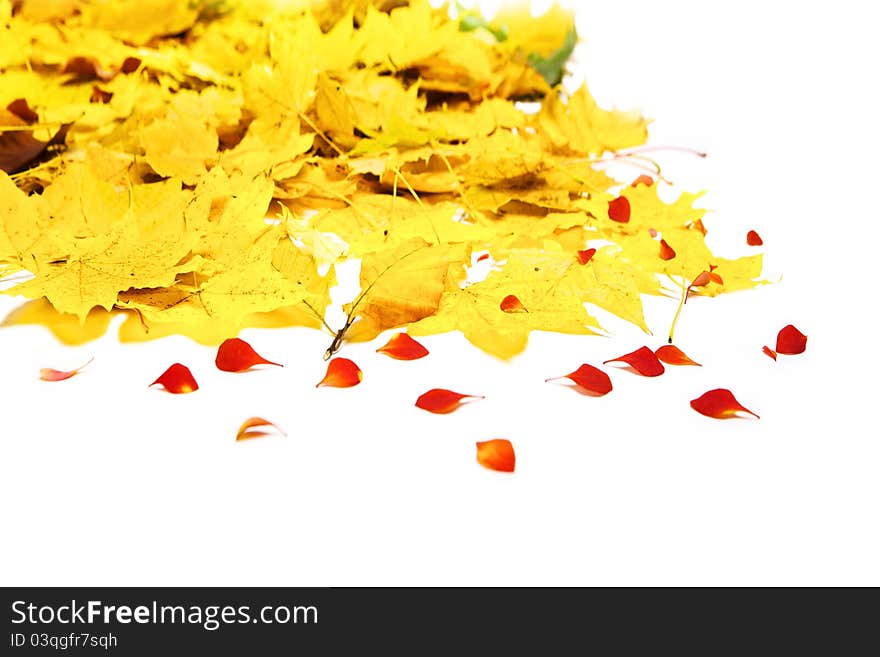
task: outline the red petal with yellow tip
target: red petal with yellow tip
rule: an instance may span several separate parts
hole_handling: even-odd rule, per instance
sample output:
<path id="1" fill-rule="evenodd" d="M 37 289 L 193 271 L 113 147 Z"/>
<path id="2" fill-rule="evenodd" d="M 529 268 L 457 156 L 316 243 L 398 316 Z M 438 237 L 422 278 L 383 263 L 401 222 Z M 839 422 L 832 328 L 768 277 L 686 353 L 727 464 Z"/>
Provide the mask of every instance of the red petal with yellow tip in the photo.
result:
<path id="1" fill-rule="evenodd" d="M 565 377 L 575 383 L 577 388 L 582 391 L 594 396 L 602 396 L 608 393 L 612 390 L 612 384 L 610 379 L 606 373 L 599 369 L 588 364 L 583 364 L 576 370 L 561 377 L 547 379 L 546 382 L 556 381 Z"/>
<path id="2" fill-rule="evenodd" d="M 700 366 L 702 365 L 691 359 L 682 351 L 673 345 L 663 345 L 654 352 L 659 360 L 665 363 L 673 365 L 685 365 Z"/>
<path id="3" fill-rule="evenodd" d="M 663 365 L 653 351 L 647 347 L 643 346 L 635 351 L 616 358 L 605 361 L 604 364 L 619 362 L 624 362 L 638 373 L 644 376 L 651 377 L 662 375 L 665 370 Z"/>
<path id="4" fill-rule="evenodd" d="M 792 325 L 788 325 L 779 331 L 776 343 L 776 352 L 780 354 L 793 355 L 802 353 L 806 350 L 807 337 Z"/>
<path id="5" fill-rule="evenodd" d="M 264 428 L 272 428 L 285 437 L 286 433 L 275 424 L 263 418 L 257 417 L 251 417 L 244 422 L 239 429 L 236 436 L 236 441 L 251 439 L 268 435 L 269 432 Z"/>
<path id="6" fill-rule="evenodd" d="M 464 399 L 483 399 L 483 396 L 462 394 L 444 389 L 432 389 L 419 396 L 415 403 L 415 406 L 427 411 L 438 414 L 445 414 L 450 413 L 458 408 Z"/>
<path id="7" fill-rule="evenodd" d="M 327 386 L 344 388 L 356 386 L 363 380 L 363 374 L 359 367 L 351 360 L 344 358 L 335 358 L 329 362 L 325 376 L 315 387 Z"/>
<path id="8" fill-rule="evenodd" d="M 742 406 L 736 399 L 729 389 L 721 389 L 714 389 L 707 392 L 690 402 L 691 407 L 698 412 L 706 416 L 717 419 L 726 419 L 740 417 L 745 413 L 752 415 L 756 418 L 760 417 L 750 410 Z"/>
<path id="9" fill-rule="evenodd" d="M 215 362 L 218 369 L 228 372 L 243 372 L 257 365 L 274 365 L 282 368 L 281 364 L 267 360 L 260 355 L 245 341 L 238 338 L 232 338 L 224 341 L 218 349 Z"/>
<path id="10" fill-rule="evenodd" d="M 771 349 L 767 346 L 765 345 L 762 349 L 763 353 L 774 360 L 775 362 L 777 359 L 777 352 Z"/>
<path id="11" fill-rule="evenodd" d="M 477 451 L 477 460 L 479 464 L 489 469 L 504 472 L 513 472 L 515 469 L 515 452 L 512 443 L 506 439 L 493 439 L 488 441 L 476 443 Z"/>
<path id="12" fill-rule="evenodd" d="M 763 241 L 759 234 L 755 230 L 750 230 L 747 234 L 746 240 L 748 245 L 753 246 L 759 246 L 763 245 Z"/>
<path id="13" fill-rule="evenodd" d="M 577 256 L 578 262 L 583 265 L 586 265 L 592 258 L 596 252 L 596 248 L 590 248 L 585 250 L 577 250 Z"/>
<path id="14" fill-rule="evenodd" d="M 422 358 L 429 354 L 428 350 L 421 344 L 405 333 L 397 333 L 382 347 L 376 350 L 379 353 L 383 353 L 397 360 L 414 360 Z"/>
<path id="15" fill-rule="evenodd" d="M 627 223 L 630 219 L 631 208 L 628 199 L 624 196 L 619 196 L 608 203 L 608 215 L 611 220 L 622 223 Z"/>
<path id="16" fill-rule="evenodd" d="M 508 295 L 500 302 L 500 309 L 507 313 L 528 312 L 527 308 L 520 301 L 516 295 Z"/>
<path id="17" fill-rule="evenodd" d="M 664 260 L 670 260 L 676 257 L 676 252 L 669 245 L 665 240 L 666 239 L 661 239 L 660 244 L 659 257 Z"/>
<path id="18" fill-rule="evenodd" d="M 163 386 L 167 392 L 175 394 L 184 394 L 196 391 L 199 387 L 190 370 L 185 366 L 179 363 L 175 363 L 168 368 L 164 373 L 149 385 L 151 386 L 159 384 Z"/>
<path id="19" fill-rule="evenodd" d="M 45 381 L 54 382 L 65 380 L 71 378 L 92 362 L 93 358 L 92 358 L 81 366 L 73 370 L 63 371 L 50 368 L 44 368 L 40 369 L 40 379 Z"/>

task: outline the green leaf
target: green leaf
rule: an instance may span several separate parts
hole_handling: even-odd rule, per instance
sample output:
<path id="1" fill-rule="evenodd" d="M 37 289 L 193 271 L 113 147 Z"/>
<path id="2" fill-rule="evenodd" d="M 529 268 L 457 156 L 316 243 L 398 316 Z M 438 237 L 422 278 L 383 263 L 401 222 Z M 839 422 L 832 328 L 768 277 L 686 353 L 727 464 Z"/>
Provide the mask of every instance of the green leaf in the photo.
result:
<path id="1" fill-rule="evenodd" d="M 542 75 L 547 83 L 552 87 L 557 85 L 562 81 L 565 65 L 572 53 L 577 43 L 577 35 L 576 31 L 573 27 L 566 35 L 565 39 L 561 47 L 557 51 L 545 58 L 537 53 L 530 53 L 528 57 L 529 64 Z"/>
<path id="2" fill-rule="evenodd" d="M 482 28 L 490 32 L 500 42 L 506 41 L 508 37 L 506 26 L 502 26 L 499 28 L 493 28 L 481 15 L 474 13 L 467 13 L 460 18 L 459 26 L 459 30 L 463 32 L 470 32 Z"/>

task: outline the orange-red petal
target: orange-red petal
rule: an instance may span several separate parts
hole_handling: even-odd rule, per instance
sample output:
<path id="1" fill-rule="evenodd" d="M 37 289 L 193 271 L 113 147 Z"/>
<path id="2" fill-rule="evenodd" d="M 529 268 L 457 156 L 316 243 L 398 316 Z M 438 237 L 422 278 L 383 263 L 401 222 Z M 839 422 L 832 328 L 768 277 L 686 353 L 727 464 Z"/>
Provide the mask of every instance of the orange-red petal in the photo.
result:
<path id="1" fill-rule="evenodd" d="M 611 220 L 622 223 L 627 223 L 630 219 L 631 209 L 629 201 L 625 196 L 619 196 L 608 203 L 608 215 Z"/>
<path id="2" fill-rule="evenodd" d="M 604 364 L 616 362 L 624 362 L 641 375 L 649 377 L 653 377 L 658 376 L 664 373 L 665 369 L 655 353 L 647 347 L 643 346 L 637 350 L 616 358 L 605 361 Z"/>
<path id="3" fill-rule="evenodd" d="M 697 219 L 697 220 L 690 224 L 690 228 L 697 230 L 704 236 L 708 233 L 701 219 Z"/>
<path id="4" fill-rule="evenodd" d="M 777 352 L 773 350 L 768 346 L 764 345 L 762 349 L 763 353 L 774 360 L 775 362 L 777 359 Z"/>
<path id="5" fill-rule="evenodd" d="M 476 260 L 476 262 L 480 262 L 485 260 L 489 258 L 491 254 L 487 253 L 482 253 Z"/>
<path id="6" fill-rule="evenodd" d="M 500 309 L 507 313 L 528 312 L 527 308 L 522 303 L 516 295 L 508 295 L 500 302 Z"/>
<path id="7" fill-rule="evenodd" d="M 673 365 L 684 365 L 701 366 L 699 362 L 694 361 L 678 348 L 673 345 L 663 345 L 654 352 L 659 360 L 665 363 Z"/>
<path id="8" fill-rule="evenodd" d="M 711 280 L 711 273 L 707 271 L 703 271 L 695 277 L 691 283 L 690 287 L 701 287 L 707 285 Z"/>
<path id="9" fill-rule="evenodd" d="M 759 234 L 755 230 L 751 230 L 747 232 L 746 240 L 748 245 L 753 246 L 759 246 L 763 245 L 763 241 Z"/>
<path id="10" fill-rule="evenodd" d="M 450 413 L 459 407 L 464 399 L 483 399 L 484 397 L 476 395 L 470 395 L 458 393 L 445 389 L 432 389 L 419 396 L 415 403 L 415 406 L 427 411 L 438 414 L 445 414 Z"/>
<path id="11" fill-rule="evenodd" d="M 691 407 L 698 412 L 709 417 L 719 419 L 726 419 L 740 417 L 742 413 L 748 413 L 759 419 L 759 416 L 739 403 L 730 390 L 721 388 L 711 390 L 690 402 Z"/>
<path id="12" fill-rule="evenodd" d="M 479 464 L 489 469 L 505 472 L 513 472 L 515 469 L 515 452 L 512 443 L 506 439 L 493 439 L 488 441 L 476 443 L 477 451 L 477 460 Z"/>
<path id="13" fill-rule="evenodd" d="M 659 257 L 664 260 L 670 260 L 676 257 L 676 253 L 673 248 L 669 246 L 665 239 L 661 239 L 660 242 Z"/>
<path id="14" fill-rule="evenodd" d="M 636 188 L 639 184 L 643 184 L 647 186 L 652 186 L 654 183 L 654 179 L 650 176 L 646 174 L 641 174 L 631 183 L 631 187 Z"/>
<path id="15" fill-rule="evenodd" d="M 237 441 L 245 440 L 264 436 L 268 433 L 265 429 L 266 427 L 274 429 L 282 435 L 286 437 L 286 433 L 277 425 L 263 418 L 257 417 L 251 417 L 244 422 L 238 430 L 236 437 Z"/>
<path id="16" fill-rule="evenodd" d="M 189 368 L 179 363 L 174 363 L 160 376 L 149 386 L 162 385 L 166 391 L 175 394 L 181 394 L 190 393 L 196 391 L 199 387 Z"/>
<path id="17" fill-rule="evenodd" d="M 606 373 L 599 369 L 588 364 L 582 364 L 578 369 L 561 377 L 557 377 L 545 380 L 547 382 L 554 381 L 563 378 L 567 378 L 576 384 L 576 387 L 594 396 L 602 396 L 608 393 L 612 390 L 612 384 L 610 379 Z"/>
<path id="18" fill-rule="evenodd" d="M 40 368 L 40 379 L 45 381 L 54 382 L 65 380 L 70 378 L 77 374 L 89 364 L 92 362 L 93 358 L 90 358 L 86 363 L 75 369 L 67 371 L 63 371 L 50 368 Z"/>
<path id="19" fill-rule="evenodd" d="M 780 354 L 793 355 L 802 353 L 806 350 L 807 336 L 802 333 L 793 325 L 789 324 L 779 331 L 776 343 L 776 352 Z"/>
<path id="20" fill-rule="evenodd" d="M 267 360 L 260 355 L 245 341 L 238 338 L 232 338 L 224 341 L 218 349 L 215 362 L 218 369 L 229 372 L 242 372 L 248 370 L 256 365 L 271 365 L 282 366 L 281 364 Z"/>
<path id="21" fill-rule="evenodd" d="M 592 258 L 596 252 L 596 248 L 590 248 L 585 250 L 577 250 L 577 256 L 578 262 L 583 265 L 586 265 Z"/>
<path id="22" fill-rule="evenodd" d="M 363 380 L 363 374 L 359 367 L 351 360 L 344 358 L 334 358 L 329 362 L 325 376 L 315 387 L 327 386 L 344 388 L 357 385 Z"/>
<path id="23" fill-rule="evenodd" d="M 415 340 L 405 333 L 397 333 L 382 347 L 376 350 L 379 353 L 383 353 L 397 360 L 414 360 L 422 358 L 429 354 L 428 350 L 420 343 Z"/>

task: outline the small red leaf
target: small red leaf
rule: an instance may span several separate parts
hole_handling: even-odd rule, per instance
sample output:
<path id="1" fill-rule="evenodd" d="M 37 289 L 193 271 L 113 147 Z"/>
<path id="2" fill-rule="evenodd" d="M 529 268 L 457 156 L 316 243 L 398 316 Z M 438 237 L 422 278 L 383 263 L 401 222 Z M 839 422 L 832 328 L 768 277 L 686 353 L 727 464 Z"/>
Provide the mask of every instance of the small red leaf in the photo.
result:
<path id="1" fill-rule="evenodd" d="M 266 360 L 253 349 L 250 344 L 238 338 L 226 339 L 220 346 L 215 359 L 215 363 L 218 369 L 228 372 L 244 372 L 257 365 L 265 364 L 283 367 L 281 364 Z"/>
<path id="2" fill-rule="evenodd" d="M 616 362 L 622 362 L 626 363 L 642 376 L 653 377 L 658 376 L 664 373 L 665 369 L 655 353 L 647 347 L 643 346 L 635 351 L 613 359 L 603 362 L 606 364 Z"/>
<path id="3" fill-rule="evenodd" d="M 698 412 L 706 416 L 718 419 L 726 419 L 740 417 L 739 413 L 748 413 L 759 419 L 759 416 L 750 410 L 742 406 L 728 389 L 714 389 L 707 392 L 690 402 L 691 407 Z"/>
<path id="4" fill-rule="evenodd" d="M 586 265 L 592 258 L 596 252 L 596 248 L 590 248 L 585 250 L 577 250 L 577 256 L 578 262 L 583 265 Z"/>
<path id="5" fill-rule="evenodd" d="M 659 257 L 664 260 L 670 260 L 676 257 L 676 252 L 668 244 L 665 239 L 661 239 L 660 244 Z"/>
<path id="6" fill-rule="evenodd" d="M 691 359 L 682 351 L 673 345 L 664 345 L 656 350 L 655 354 L 660 361 L 673 365 L 684 365 L 701 366 L 701 364 L 696 362 Z"/>
<path id="7" fill-rule="evenodd" d="M 65 380 L 70 378 L 77 374 L 89 364 L 93 361 L 93 357 L 81 366 L 75 369 L 67 371 L 63 371 L 50 368 L 44 368 L 40 369 L 40 379 L 45 381 L 54 382 Z"/>
<path id="8" fill-rule="evenodd" d="M 715 283 L 719 285 L 724 285 L 723 280 L 721 276 L 713 272 L 709 272 L 709 277 L 710 281 Z"/>
<path id="9" fill-rule="evenodd" d="M 354 386 L 359 384 L 363 378 L 363 374 L 359 367 L 351 360 L 344 358 L 335 358 L 329 362 L 325 376 L 315 387 L 325 386 L 345 388 Z"/>
<path id="10" fill-rule="evenodd" d="M 602 396 L 608 393 L 612 390 L 612 384 L 610 379 L 606 373 L 599 369 L 588 364 L 582 364 L 578 369 L 561 377 L 557 377 L 545 380 L 549 382 L 558 380 L 562 378 L 566 378 L 574 382 L 578 389 L 593 396 Z"/>
<path id="11" fill-rule="evenodd" d="M 517 296 L 513 295 L 508 295 L 500 302 L 500 309 L 507 313 L 528 312 L 527 308 L 523 305 Z"/>
<path id="12" fill-rule="evenodd" d="M 505 472 L 513 472 L 515 469 L 515 452 L 512 443 L 506 439 L 493 439 L 488 441 L 476 443 L 477 451 L 477 460 L 479 464 L 489 469 Z"/>
<path id="13" fill-rule="evenodd" d="M 611 220 L 622 223 L 627 223 L 630 219 L 631 208 L 628 199 L 624 196 L 619 196 L 608 203 L 608 215 Z"/>
<path id="14" fill-rule="evenodd" d="M 420 396 L 415 403 L 415 406 L 427 411 L 438 414 L 447 414 L 457 409 L 465 399 L 484 399 L 484 396 L 462 394 L 444 389 L 431 389 Z"/>
<path id="15" fill-rule="evenodd" d="M 759 234 L 755 230 L 750 230 L 747 234 L 746 240 L 748 245 L 753 246 L 759 246 L 763 245 L 763 241 Z"/>
<path id="16" fill-rule="evenodd" d="M 251 439 L 268 435 L 268 431 L 262 429 L 269 427 L 274 429 L 282 435 L 286 437 L 286 433 L 277 425 L 263 418 L 257 417 L 251 417 L 244 422 L 238 430 L 236 437 L 236 441 Z"/>
<path id="17" fill-rule="evenodd" d="M 793 325 L 789 324 L 779 331 L 776 343 L 776 351 L 780 354 L 793 355 L 802 353 L 806 350 L 807 336 L 803 334 Z"/>
<path id="18" fill-rule="evenodd" d="M 631 187 L 636 188 L 639 184 L 643 184 L 647 186 L 651 186 L 655 183 L 652 177 L 646 174 L 641 174 L 631 183 Z"/>
<path id="19" fill-rule="evenodd" d="M 762 349 L 763 353 L 774 360 L 775 362 L 777 359 L 777 352 L 771 349 L 767 346 L 765 345 Z"/>
<path id="20" fill-rule="evenodd" d="M 397 333 L 382 347 L 376 350 L 379 353 L 383 353 L 397 360 L 414 360 L 422 358 L 429 354 L 428 350 L 421 344 L 405 333 Z"/>
<path id="21" fill-rule="evenodd" d="M 487 253 L 482 253 L 476 260 L 476 262 L 481 262 L 489 258 L 491 254 Z"/>
<path id="22" fill-rule="evenodd" d="M 167 392 L 175 394 L 181 394 L 190 393 L 196 391 L 199 387 L 190 370 L 185 366 L 179 363 L 174 363 L 159 377 L 149 386 L 158 384 L 163 386 Z"/>

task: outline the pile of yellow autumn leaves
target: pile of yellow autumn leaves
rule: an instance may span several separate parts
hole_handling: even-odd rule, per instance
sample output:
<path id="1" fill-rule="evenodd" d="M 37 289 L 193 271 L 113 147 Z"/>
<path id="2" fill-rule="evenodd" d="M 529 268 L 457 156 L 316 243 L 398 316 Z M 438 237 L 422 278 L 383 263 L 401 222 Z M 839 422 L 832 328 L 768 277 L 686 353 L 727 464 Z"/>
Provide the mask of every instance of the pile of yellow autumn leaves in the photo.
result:
<path id="1" fill-rule="evenodd" d="M 526 4 L 508 6 L 489 21 L 458 7 L 432 7 L 427 1 L 63 0 L 0 0 L 0 275 L 17 282 L 4 291 L 34 299 L 18 313 L 61 328 L 83 323 L 99 333 L 114 313 L 126 313 L 120 339 L 137 340 L 177 333 L 215 344 L 249 326 L 321 325 L 335 280 L 334 265 L 347 258 L 361 258 L 361 292 L 347 307 L 346 339 L 370 339 L 389 328 L 406 326 L 413 336 L 459 329 L 476 346 L 504 358 L 524 350 L 531 329 L 590 334 L 600 327 L 584 305 L 590 302 L 646 329 L 640 294 L 661 294 L 666 280 L 684 287 L 705 270 L 714 278 L 698 292 L 710 294 L 753 286 L 761 271 L 760 255 L 731 260 L 715 257 L 707 247 L 696 195 L 683 193 L 672 204 L 663 202 L 651 177 L 616 182 L 600 164 L 645 142 L 648 124 L 640 115 L 600 109 L 585 86 L 571 93 L 558 84 L 575 39 L 573 15 L 557 7 L 535 19 Z M 484 280 L 466 283 L 468 268 L 487 253 L 493 265 Z"/>

